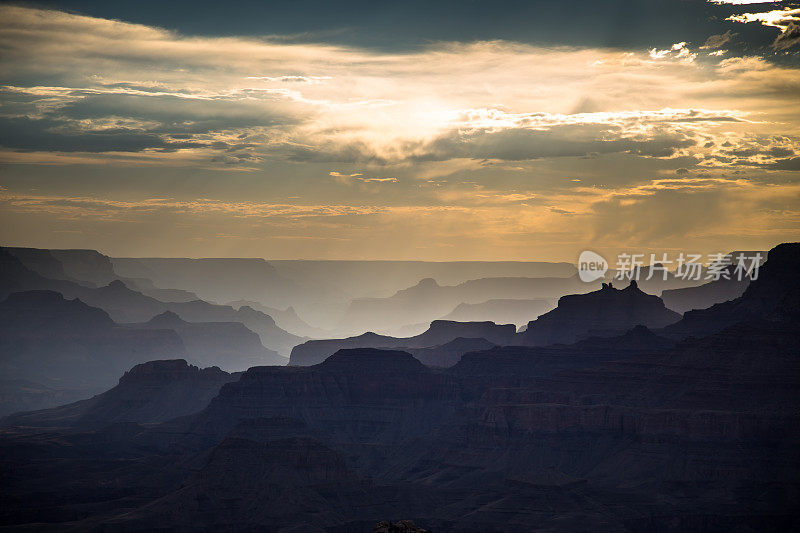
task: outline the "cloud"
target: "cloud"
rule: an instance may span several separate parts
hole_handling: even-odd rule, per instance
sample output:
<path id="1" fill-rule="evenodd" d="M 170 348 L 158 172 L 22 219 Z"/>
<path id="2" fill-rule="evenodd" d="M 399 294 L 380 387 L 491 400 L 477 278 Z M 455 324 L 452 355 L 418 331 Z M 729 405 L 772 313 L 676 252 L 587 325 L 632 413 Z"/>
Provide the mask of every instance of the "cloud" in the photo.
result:
<path id="1" fill-rule="evenodd" d="M 797 207 L 800 196 L 800 186 L 780 187 L 773 184 L 764 184 L 742 179 L 708 178 L 681 178 L 677 179 L 657 179 L 634 187 L 607 192 L 590 206 L 593 217 L 593 238 L 602 241 L 615 234 L 639 245 L 653 239 L 663 242 L 674 242 L 679 249 L 686 250 L 689 242 L 717 242 L 739 232 L 742 237 L 773 234 L 785 236 L 800 229 L 800 212 Z M 781 228 L 772 226 L 773 215 L 785 220 Z M 740 213 L 751 213 L 743 218 Z"/>
<path id="2" fill-rule="evenodd" d="M 699 48 L 701 49 L 712 50 L 720 48 L 725 45 L 729 43 L 737 34 L 732 32 L 729 30 L 722 34 L 712 35 L 707 38 L 704 44 Z"/>
<path id="3" fill-rule="evenodd" d="M 715 4 L 721 5 L 725 4 L 732 5 L 740 5 L 759 4 L 763 4 L 774 3 L 767 0 L 706 0 L 709 2 Z"/>
<path id="4" fill-rule="evenodd" d="M 701 24 L 670 47 L 662 32 L 640 47 L 620 48 L 533 45 L 510 41 L 432 42 L 405 51 L 305 42 L 282 38 L 193 36 L 143 25 L 20 6 L 0 5 L 0 155 L 4 164 L 0 240 L 21 242 L 23 234 L 54 243 L 52 227 L 86 239 L 65 241 L 62 246 L 120 246 L 124 238 L 141 245 L 124 253 L 199 253 L 185 244 L 204 239 L 202 253 L 307 256 L 301 244 L 312 240 L 320 257 L 396 257 L 400 248 L 411 257 L 421 242 L 431 247 L 426 259 L 475 258 L 476 250 L 490 258 L 573 257 L 573 245 L 592 239 L 613 244 L 626 232 L 646 245 L 698 242 L 728 233 L 728 242 L 759 246 L 777 235 L 797 236 L 796 192 L 800 131 L 800 73 L 791 54 L 776 54 L 767 45 L 793 23 L 782 10 L 771 27 L 757 18 L 732 42 L 731 21 Z M 156 251 L 147 247 L 167 232 L 171 243 Z M 752 8 L 713 7 L 723 17 Z M 749 40 L 754 31 L 765 37 L 756 47 Z M 225 248 L 237 239 L 246 240 L 248 247 Z"/>
<path id="5" fill-rule="evenodd" d="M 236 217 L 301 219 L 312 217 L 332 217 L 375 214 L 384 211 L 384 207 L 378 206 L 281 204 L 261 202 L 231 202 L 209 199 L 200 199 L 188 201 L 169 198 L 151 198 L 143 200 L 114 200 L 100 197 L 78 196 L 23 195 L 0 190 L 0 203 L 10 209 L 22 212 L 48 212 L 65 218 L 84 217 L 88 215 L 117 218 L 123 214 L 155 212 L 166 212 L 199 215 L 213 215 L 222 214 Z"/>
<path id="6" fill-rule="evenodd" d="M 793 9 L 788 7 L 782 10 L 774 10 L 763 12 L 732 15 L 725 20 L 743 23 L 749 23 L 758 22 L 765 26 L 778 28 L 781 32 L 775 39 L 772 44 L 772 48 L 779 50 L 785 50 L 800 42 L 800 8 Z"/>
<path id="7" fill-rule="evenodd" d="M 771 163 L 764 165 L 768 168 L 775 170 L 800 171 L 800 157 L 795 157 L 791 158 L 781 159 Z"/>
<path id="8" fill-rule="evenodd" d="M 783 29 L 790 23 L 800 19 L 800 8 L 796 9 L 787 8 L 782 10 L 774 10 L 763 12 L 738 14 L 729 16 L 726 20 L 743 23 L 759 22 L 763 25 Z"/>
<path id="9" fill-rule="evenodd" d="M 148 158 L 153 150 L 191 153 L 202 164 L 254 169 L 271 161 L 359 163 L 381 166 L 459 158 L 491 158 L 517 160 L 622 153 L 640 157 L 669 157 L 691 146 L 699 123 L 710 129 L 747 116 L 716 104 L 690 117 L 689 111 L 654 111 L 686 100 L 685 93 L 718 82 L 714 96 L 739 87 L 748 73 L 725 65 L 701 64 L 685 42 L 648 54 L 598 49 L 553 49 L 506 42 L 440 43 L 412 53 L 388 54 L 337 46 L 234 37 L 189 37 L 153 27 L 18 6 L 0 6 L 4 22 L 0 27 L 0 66 L 13 83 L 1 95 L 0 119 L 25 122 L 26 139 L 6 141 L 7 149 L 74 152 L 85 146 L 87 152 L 99 154 L 126 152 Z M 571 112 L 587 99 L 592 94 L 591 113 Z M 770 67 L 784 88 L 786 71 Z M 712 98 L 691 98 L 697 105 Z M 94 160 L 104 165 L 105 155 Z"/>
<path id="10" fill-rule="evenodd" d="M 373 178 L 359 178 L 361 181 L 369 183 L 397 183 L 399 180 L 393 177 L 375 177 Z"/>
<path id="11" fill-rule="evenodd" d="M 652 48 L 649 53 L 651 59 L 658 60 L 670 58 L 671 59 L 675 59 L 689 63 L 693 62 L 697 57 L 697 53 L 692 53 L 689 49 L 686 42 L 674 43 L 670 49 L 659 50 L 655 48 Z"/>
<path id="12" fill-rule="evenodd" d="M 775 40 L 771 46 L 777 50 L 785 50 L 800 42 L 800 25 L 796 22 L 789 22 L 783 30 L 783 31 Z"/>
<path id="13" fill-rule="evenodd" d="M 282 76 L 249 76 L 245 79 L 259 80 L 273 82 L 296 83 L 315 84 L 322 83 L 327 80 L 331 80 L 331 76 L 309 76 L 287 75 Z"/>

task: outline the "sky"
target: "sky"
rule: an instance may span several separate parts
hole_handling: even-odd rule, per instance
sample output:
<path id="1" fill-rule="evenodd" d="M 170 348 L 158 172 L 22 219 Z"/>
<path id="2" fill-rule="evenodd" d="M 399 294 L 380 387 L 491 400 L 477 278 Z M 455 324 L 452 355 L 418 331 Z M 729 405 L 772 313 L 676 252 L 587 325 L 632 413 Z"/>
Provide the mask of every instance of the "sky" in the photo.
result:
<path id="1" fill-rule="evenodd" d="M 0 2 L 0 244 L 19 246 L 96 249 L 113 256 L 260 257 L 275 259 L 527 260 L 575 261 L 580 251 L 698 253 L 765 249 L 800 236 L 800 2 L 755 2 L 743 0 L 446 1 L 144 2 Z"/>

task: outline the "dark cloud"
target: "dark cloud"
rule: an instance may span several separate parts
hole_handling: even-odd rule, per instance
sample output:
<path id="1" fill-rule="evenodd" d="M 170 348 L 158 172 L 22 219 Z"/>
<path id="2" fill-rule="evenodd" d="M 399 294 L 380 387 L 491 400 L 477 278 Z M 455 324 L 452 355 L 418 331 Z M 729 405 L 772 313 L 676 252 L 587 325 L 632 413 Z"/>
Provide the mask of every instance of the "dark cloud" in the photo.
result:
<path id="1" fill-rule="evenodd" d="M 788 158 L 780 160 L 763 166 L 772 170 L 795 171 L 800 171 L 800 157 L 796 157 L 792 158 Z"/>
<path id="2" fill-rule="evenodd" d="M 481 131 L 466 133 L 455 131 L 434 141 L 424 148 L 424 154 L 412 157 L 418 160 L 444 160 L 454 158 L 495 159 L 514 161 L 556 157 L 582 157 L 590 154 L 629 153 L 650 157 L 669 157 L 679 149 L 694 145 L 695 141 L 682 135 L 671 133 L 657 133 L 648 138 L 627 138 L 620 128 L 589 125 L 565 125 L 550 128 L 546 130 L 510 129 L 497 132 Z"/>
<path id="3" fill-rule="evenodd" d="M 597 157 L 602 154 L 627 153 L 645 157 L 660 158 L 673 156 L 677 150 L 695 145 L 696 141 L 682 134 L 670 132 L 656 132 L 647 137 L 627 137 L 621 127 L 586 125 L 560 125 L 541 130 L 515 128 L 498 131 L 478 130 L 468 132 L 453 130 L 429 142 L 407 142 L 399 144 L 396 150 L 389 153 L 378 152 L 371 145 L 358 141 L 341 142 L 327 141 L 312 144 L 290 143 L 273 143 L 263 149 L 269 154 L 298 162 L 354 163 L 384 165 L 394 161 L 430 162 L 464 158 L 479 160 L 495 160 L 516 161 L 568 157 Z"/>
<path id="4" fill-rule="evenodd" d="M 771 46 L 777 50 L 785 50 L 792 47 L 800 42 L 800 24 L 790 22 L 783 32 L 776 38 Z"/>
<path id="5" fill-rule="evenodd" d="M 81 131 L 70 127 L 68 123 L 47 118 L 41 119 L 33 119 L 25 117 L 0 117 L 0 145 L 12 149 L 28 151 L 83 152 L 138 152 L 148 149 L 156 149 L 162 151 L 173 151 L 183 148 L 192 148 L 204 146 L 200 143 L 187 141 L 168 141 L 157 134 L 121 128 L 107 129 L 100 131 Z"/>
<path id="6" fill-rule="evenodd" d="M 704 44 L 699 48 L 704 49 L 716 49 L 720 48 L 730 42 L 736 34 L 729 30 L 724 33 L 725 34 L 712 35 L 707 38 Z"/>
<path id="7" fill-rule="evenodd" d="M 300 119 L 285 109 L 280 112 L 268 103 L 218 99 L 192 99 L 169 95 L 94 94 L 84 91 L 74 91 L 60 98 L 67 100 L 63 104 L 40 111 L 36 104 L 43 99 L 20 91 L 6 91 L 0 94 L 1 110 L 5 116 L 0 116 L 0 145 L 17 150 L 33 151 L 82 152 L 140 152 L 144 150 L 175 151 L 179 149 L 204 147 L 227 153 L 226 162 L 236 159 L 242 161 L 254 159 L 252 155 L 246 152 L 257 145 L 244 141 L 229 143 L 222 140 L 200 139 L 197 135 L 207 135 L 245 128 L 269 128 L 296 124 Z"/>
<path id="8" fill-rule="evenodd" d="M 419 48 L 433 42 L 448 41 L 509 40 L 533 44 L 629 48 L 667 47 L 676 42 L 685 41 L 695 46 L 708 41 L 710 35 L 717 37 L 736 31 L 751 50 L 768 47 L 774 38 L 774 30 L 760 25 L 743 28 L 724 19 L 754 6 L 719 5 L 702 0 L 575 0 L 555 3 L 551 0 L 408 0 L 401 2 L 298 0 L 291 2 L 273 2 L 193 0 L 173 0 L 167 10 L 159 0 L 140 0 L 136 2 L 111 2 L 99 0 L 39 0 L 38 4 L 110 19 L 117 19 L 176 30 L 184 34 L 278 36 L 282 42 L 326 42 L 391 50 Z"/>
<path id="9" fill-rule="evenodd" d="M 53 112 L 62 117 L 77 120 L 90 120 L 108 117 L 123 117 L 144 121 L 151 121 L 160 124 L 150 129 L 153 133 L 174 134 L 196 134 L 250 127 L 268 127 L 295 124 L 300 121 L 299 116 L 293 115 L 286 101 L 279 99 L 251 101 L 230 99 L 198 99 L 167 95 L 148 96 L 125 94 L 101 94 L 86 96 L 65 104 Z"/>
<path id="10" fill-rule="evenodd" d="M 781 160 L 789 161 L 788 157 L 795 154 L 796 140 L 783 136 L 772 136 L 768 137 L 752 138 L 738 147 L 726 150 L 716 154 L 714 158 L 719 161 L 749 167 L 779 168 L 785 170 L 793 169 L 774 165 L 781 164 Z"/>

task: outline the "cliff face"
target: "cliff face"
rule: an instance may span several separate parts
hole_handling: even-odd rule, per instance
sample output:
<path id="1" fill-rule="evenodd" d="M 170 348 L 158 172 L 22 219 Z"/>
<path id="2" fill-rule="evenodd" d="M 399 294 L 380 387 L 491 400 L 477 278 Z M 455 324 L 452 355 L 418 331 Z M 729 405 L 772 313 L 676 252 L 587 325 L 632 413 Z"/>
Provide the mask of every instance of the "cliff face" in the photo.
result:
<path id="1" fill-rule="evenodd" d="M 733 278 L 731 279 L 722 279 L 714 281 L 695 287 L 667 290 L 662 292 L 661 297 L 667 308 L 682 314 L 694 310 L 703 310 L 715 304 L 733 300 L 741 296 L 751 281 L 747 278 L 740 280 Z"/>
<path id="2" fill-rule="evenodd" d="M 5 299 L 10 293 L 34 290 L 52 290 L 65 294 L 65 291 L 76 291 L 81 289 L 77 283 L 59 278 L 49 279 L 28 268 L 5 247 L 0 247 L 0 300 Z M 50 273 L 60 276 L 64 269 L 57 268 L 48 260 L 48 268 L 55 268 L 58 270 Z"/>
<path id="3" fill-rule="evenodd" d="M 105 311 L 85 304 L 78 299 L 66 300 L 59 292 L 39 290 L 14 293 L 0 303 L 0 327 L 5 335 L 13 335 L 24 334 L 29 335 L 63 333 L 91 333 L 92 331 L 108 329 L 116 325 Z"/>
<path id="4" fill-rule="evenodd" d="M 796 277 L 797 266 L 800 262 L 800 243 L 783 243 L 769 251 L 767 261 L 760 269 L 757 279 L 751 281 L 742 296 L 731 301 L 720 303 L 707 309 L 688 311 L 681 320 L 664 328 L 663 334 L 678 338 L 706 336 L 720 331 L 737 323 L 762 320 L 793 320 L 800 316 L 800 289 Z"/>
<path id="5" fill-rule="evenodd" d="M 673 348 L 674 342 L 656 335 L 642 326 L 638 326 L 618 337 L 606 338 L 593 337 L 571 345 L 554 345 L 542 347 L 505 346 L 464 354 L 456 365 L 449 369 L 448 373 L 457 377 L 466 398 L 478 398 L 488 390 L 496 388 L 527 388 L 530 384 L 568 370 L 597 367 L 607 361 L 638 360 L 645 356 L 664 353 Z M 563 398 L 564 394 L 558 393 L 556 397 Z"/>
<path id="6" fill-rule="evenodd" d="M 196 434 L 209 430 L 214 436 L 225 432 L 238 421 L 249 418 L 282 416 L 302 420 L 312 429 L 331 434 L 333 438 L 351 442 L 381 442 L 415 434 L 441 420 L 452 411 L 458 400 L 458 388 L 452 378 L 429 369 L 406 352 L 370 349 L 339 350 L 322 364 L 306 367 L 254 367 L 245 372 L 237 382 L 225 386 L 207 408 L 191 422 L 189 433 Z"/>
<path id="7" fill-rule="evenodd" d="M 515 336 L 515 328 L 514 324 L 498 325 L 492 322 L 457 322 L 441 320 L 437 320 L 432 322 L 427 330 L 419 335 L 405 338 L 399 338 L 380 335 L 371 332 L 355 337 L 344 339 L 315 340 L 296 346 L 291 352 L 290 365 L 306 366 L 320 363 L 339 349 L 362 348 L 424 348 L 438 346 L 448 343 L 457 338 L 465 338 L 484 339 L 493 344 L 509 344 Z"/>
<path id="8" fill-rule="evenodd" d="M 238 378 L 237 374 L 229 374 L 215 367 L 201 369 L 180 359 L 151 361 L 137 365 L 124 374 L 115 387 L 89 399 L 55 408 L 9 416 L 2 420 L 4 426 L 21 425 L 39 427 L 101 428 L 111 424 L 128 422 L 143 423 L 160 422 L 199 411 L 208 405 L 209 401 L 217 394 L 222 385 Z"/>
<path id="9" fill-rule="evenodd" d="M 495 345 L 483 338 L 466 338 L 460 337 L 441 345 L 425 348 L 407 349 L 413 356 L 427 366 L 444 368 L 452 366 L 459 362 L 462 357 L 465 353 L 488 350 Z"/>
<path id="10" fill-rule="evenodd" d="M 189 360 L 201 367 L 218 365 L 228 371 L 243 371 L 252 366 L 273 365 L 285 365 L 288 359 L 280 356 L 277 352 L 264 348 L 258 335 L 239 322 L 209 322 L 193 323 L 184 321 L 174 313 L 167 311 L 142 324 L 134 324 L 130 326 L 139 329 L 162 329 L 176 331 L 185 346 Z"/>
<path id="11" fill-rule="evenodd" d="M 558 307 L 529 323 L 527 329 L 521 335 L 522 344 L 530 346 L 541 346 L 559 343 L 571 343 L 593 335 L 611 336 L 620 334 L 634 326 L 641 325 L 651 328 L 660 328 L 680 320 L 680 315 L 666 308 L 662 300 L 656 296 L 649 295 L 641 291 L 635 281 L 631 281 L 630 285 L 623 290 L 616 289 L 610 284 L 604 284 L 602 289 L 586 294 L 565 296 L 559 299 Z"/>
<path id="12" fill-rule="evenodd" d="M 53 256 L 50 250 L 28 248 L 8 247 L 4 247 L 3 250 L 33 272 L 50 279 L 62 280 L 77 281 L 67 275 L 61 262 Z"/>
<path id="13" fill-rule="evenodd" d="M 56 405 L 60 396 L 52 391 L 64 390 L 69 391 L 68 397 L 87 397 L 103 391 L 116 382 L 120 374 L 135 364 L 154 359 L 184 355 L 184 347 L 179 337 L 171 330 L 145 330 L 119 328 L 103 310 L 89 306 L 77 299 L 67 300 L 57 293 L 49 291 L 30 291 L 12 294 L 0 304 L 0 369 L 6 380 L 1 395 L 23 392 L 14 384 L 21 380 L 33 384 L 24 395 L 28 400 L 23 405 L 11 397 L 7 405 L 0 404 L 0 413 L 7 414 L 13 409 L 38 409 Z M 38 389 L 40 394 L 29 394 Z"/>
<path id="14" fill-rule="evenodd" d="M 116 274 L 108 257 L 94 250 L 53 250 L 29 248 L 7 248 L 5 249 L 28 268 L 37 273 L 47 278 L 74 281 L 89 286 L 105 285 L 117 278 Z"/>

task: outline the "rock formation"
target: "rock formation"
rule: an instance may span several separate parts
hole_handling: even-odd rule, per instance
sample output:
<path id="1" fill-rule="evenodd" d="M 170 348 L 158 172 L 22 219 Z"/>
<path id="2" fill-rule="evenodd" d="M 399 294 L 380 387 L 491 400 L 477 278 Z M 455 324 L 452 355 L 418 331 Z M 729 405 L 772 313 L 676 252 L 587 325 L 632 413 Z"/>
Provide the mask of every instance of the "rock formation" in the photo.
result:
<path id="1" fill-rule="evenodd" d="M 147 362 L 137 365 L 123 375 L 115 387 L 89 399 L 55 408 L 12 415 L 0 421 L 5 426 L 19 425 L 37 427 L 101 428 L 115 423 L 132 422 L 141 424 L 160 422 L 199 411 L 208 405 L 209 401 L 217 394 L 222 385 L 238 378 L 238 374 L 230 374 L 215 367 L 201 369 L 187 364 L 186 360 L 163 360 Z"/>
<path id="2" fill-rule="evenodd" d="M 115 383 L 122 372 L 136 364 L 149 360 L 185 356 L 184 345 L 173 330 L 148 330 L 118 327 L 105 311 L 89 306 L 78 299 L 68 300 L 53 291 L 28 291 L 12 294 L 0 304 L 0 371 L 5 379 L 3 385 L 10 388 L 0 391 L 5 401 L 0 406 L 0 413 L 5 414 L 15 411 L 37 409 L 56 405 L 62 397 L 57 391 L 65 391 L 69 399 L 86 398 L 103 391 Z M 39 394 L 30 394 L 37 389 Z"/>
<path id="3" fill-rule="evenodd" d="M 129 325 L 131 327 L 141 329 L 162 329 L 175 331 L 183 341 L 189 360 L 200 367 L 219 366 L 228 371 L 243 371 L 252 366 L 283 365 L 288 362 L 286 358 L 281 356 L 275 351 L 264 348 L 258 335 L 239 322 L 200 322 L 196 323 L 184 321 L 176 314 L 170 311 L 165 311 L 145 323 Z"/>
<path id="4" fill-rule="evenodd" d="M 368 531 L 410 520 L 436 532 L 599 531 L 793 531 L 800 523 L 800 409 L 800 284 L 794 274 L 800 264 L 800 243 L 776 246 L 759 275 L 739 299 L 686 315 L 680 323 L 653 331 L 639 324 L 633 317 L 671 317 L 658 299 L 636 290 L 611 288 L 569 299 L 553 321 L 553 331 L 578 336 L 569 318 L 583 315 L 606 328 L 633 324 L 621 335 L 588 336 L 572 344 L 498 346 L 464 354 L 456 365 L 445 369 L 427 367 L 405 351 L 368 348 L 341 350 L 313 366 L 254 367 L 224 386 L 202 411 L 157 423 L 122 422 L 91 430 L 6 427 L 0 432 L 0 472 L 3 482 L 0 522 L 9 528 L 138 531 L 157 529 L 303 531 Z"/>
<path id="5" fill-rule="evenodd" d="M 727 280 L 723 277 L 717 280 L 709 282 L 699 286 L 662 291 L 661 297 L 666 307 L 681 314 L 689 311 L 708 308 L 715 304 L 736 299 L 743 294 L 750 282 L 749 277 L 745 276 L 740 280 L 731 267 Z"/>
<path id="6" fill-rule="evenodd" d="M 646 294 L 639 289 L 636 281 L 632 280 L 627 288 L 619 290 L 613 287 L 612 283 L 603 283 L 601 290 L 585 294 L 571 295 L 560 298 L 557 308 L 530 322 L 521 337 L 522 344 L 530 346 L 541 346 L 559 343 L 571 343 L 593 335 L 614 336 L 640 324 L 649 328 L 660 328 L 680 320 L 680 315 L 666 308 L 659 297 Z"/>

